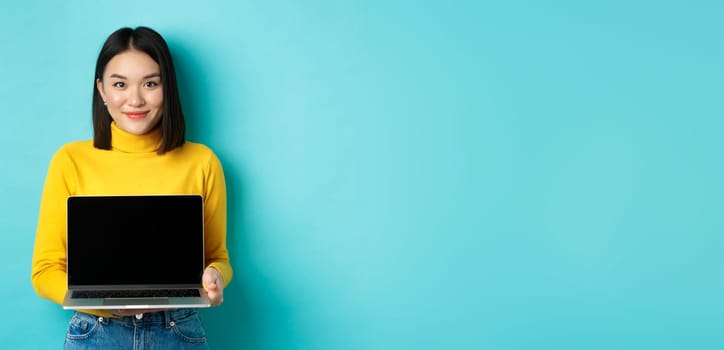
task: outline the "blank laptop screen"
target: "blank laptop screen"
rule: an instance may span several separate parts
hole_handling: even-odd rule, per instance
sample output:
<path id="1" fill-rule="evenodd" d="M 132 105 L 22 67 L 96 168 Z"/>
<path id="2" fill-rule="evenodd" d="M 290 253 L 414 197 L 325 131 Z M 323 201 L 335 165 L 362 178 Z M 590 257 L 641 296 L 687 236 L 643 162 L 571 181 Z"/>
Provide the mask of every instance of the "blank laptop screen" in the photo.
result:
<path id="1" fill-rule="evenodd" d="M 67 235 L 68 241 L 68 284 L 74 286 L 105 285 L 131 285 L 200 284 L 204 265 L 203 238 L 203 205 L 201 195 L 160 195 L 156 196 L 81 196 L 68 198 Z"/>

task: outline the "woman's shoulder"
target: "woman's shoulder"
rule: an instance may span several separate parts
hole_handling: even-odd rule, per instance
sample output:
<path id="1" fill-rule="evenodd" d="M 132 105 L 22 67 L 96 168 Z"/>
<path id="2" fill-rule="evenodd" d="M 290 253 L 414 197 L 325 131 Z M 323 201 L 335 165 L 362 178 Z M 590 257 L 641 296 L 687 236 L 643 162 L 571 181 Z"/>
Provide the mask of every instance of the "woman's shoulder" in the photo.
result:
<path id="1" fill-rule="evenodd" d="M 212 149 L 208 146 L 204 144 L 198 143 L 196 142 L 186 141 L 181 148 L 184 152 L 188 153 L 193 154 L 200 157 L 216 157 L 216 155 Z"/>
<path id="2" fill-rule="evenodd" d="M 195 142 L 187 141 L 182 145 L 184 146 L 179 147 L 177 155 L 188 160 L 191 160 L 208 164 L 220 164 L 220 161 L 216 153 L 207 145 Z"/>
<path id="3" fill-rule="evenodd" d="M 73 166 L 77 159 L 85 157 L 83 155 L 89 154 L 93 148 L 93 140 L 88 140 L 86 141 L 75 141 L 64 144 L 57 149 L 52 155 L 50 161 L 50 167 L 62 167 Z"/>
<path id="4" fill-rule="evenodd" d="M 200 152 L 204 152 L 208 153 L 209 152 L 213 152 L 210 147 L 205 145 L 205 144 L 200 143 L 191 141 L 185 141 L 183 145 L 184 148 L 188 148 L 188 149 Z"/>
<path id="5" fill-rule="evenodd" d="M 89 140 L 81 140 L 68 142 L 61 146 L 61 149 L 78 150 L 87 150 L 92 149 L 94 148 L 92 139 L 87 139 Z"/>
<path id="6" fill-rule="evenodd" d="M 71 156 L 77 154 L 90 152 L 94 150 L 93 140 L 84 140 L 78 141 L 69 142 L 61 146 L 55 153 L 56 156 L 62 155 Z"/>

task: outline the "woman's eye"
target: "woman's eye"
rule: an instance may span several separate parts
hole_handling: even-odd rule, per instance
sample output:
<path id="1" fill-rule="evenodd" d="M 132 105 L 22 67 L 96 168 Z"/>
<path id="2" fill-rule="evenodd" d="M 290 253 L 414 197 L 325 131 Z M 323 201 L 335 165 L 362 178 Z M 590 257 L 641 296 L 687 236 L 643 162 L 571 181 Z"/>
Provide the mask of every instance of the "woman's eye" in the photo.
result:
<path id="1" fill-rule="evenodd" d="M 114 87 L 119 88 L 124 88 L 126 86 L 124 82 L 117 82 L 113 84 Z"/>
<path id="2" fill-rule="evenodd" d="M 145 83 L 145 87 L 150 88 L 155 87 L 159 85 L 157 82 L 150 81 Z"/>

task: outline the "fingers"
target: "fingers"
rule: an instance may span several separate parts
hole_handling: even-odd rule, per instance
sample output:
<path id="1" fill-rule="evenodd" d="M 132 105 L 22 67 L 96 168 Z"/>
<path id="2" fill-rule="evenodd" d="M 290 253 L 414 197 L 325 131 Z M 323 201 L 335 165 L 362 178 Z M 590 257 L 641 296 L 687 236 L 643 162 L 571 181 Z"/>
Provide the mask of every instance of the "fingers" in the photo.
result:
<path id="1" fill-rule="evenodd" d="M 207 268 L 204 272 L 202 278 L 203 283 L 205 286 L 209 286 L 213 284 L 219 284 L 221 278 L 220 274 L 216 269 L 212 268 Z"/>
<path id="2" fill-rule="evenodd" d="M 216 284 L 217 280 L 216 276 L 215 276 L 211 273 L 204 273 L 203 278 L 203 284 L 208 287 L 208 286 Z"/>
<path id="3" fill-rule="evenodd" d="M 216 306 L 220 305 L 223 301 L 223 291 L 221 290 L 214 284 L 207 287 L 207 294 L 212 306 Z"/>
<path id="4" fill-rule="evenodd" d="M 221 283 L 221 275 L 216 269 L 212 268 L 207 268 L 204 272 L 202 279 L 204 283 L 204 287 L 207 292 L 210 302 L 212 306 L 216 306 L 220 305 L 223 301 L 223 286 Z"/>
<path id="5" fill-rule="evenodd" d="M 218 289 L 218 287 L 216 283 L 209 283 L 211 284 L 206 284 L 205 287 L 207 291 L 217 291 Z"/>
<path id="6" fill-rule="evenodd" d="M 208 297 L 212 306 L 216 306 L 220 305 L 223 301 L 223 290 L 216 284 L 211 284 L 206 286 L 206 289 Z"/>

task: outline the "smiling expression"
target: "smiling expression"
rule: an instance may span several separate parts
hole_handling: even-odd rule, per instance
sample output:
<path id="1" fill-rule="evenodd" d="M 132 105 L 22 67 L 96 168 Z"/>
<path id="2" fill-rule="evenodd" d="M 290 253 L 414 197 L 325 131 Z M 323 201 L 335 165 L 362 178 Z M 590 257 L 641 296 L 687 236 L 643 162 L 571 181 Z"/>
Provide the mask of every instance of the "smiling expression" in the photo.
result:
<path id="1" fill-rule="evenodd" d="M 97 80 L 96 85 L 107 107 L 109 113 L 119 128 L 129 133 L 137 135 L 145 134 L 154 129 L 162 117 L 164 97 L 159 65 L 149 56 L 143 52 L 131 49 L 118 54 L 111 59 L 106 66 L 102 80 Z"/>

